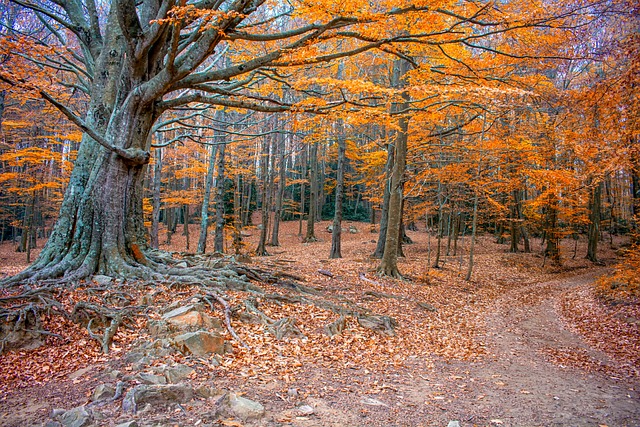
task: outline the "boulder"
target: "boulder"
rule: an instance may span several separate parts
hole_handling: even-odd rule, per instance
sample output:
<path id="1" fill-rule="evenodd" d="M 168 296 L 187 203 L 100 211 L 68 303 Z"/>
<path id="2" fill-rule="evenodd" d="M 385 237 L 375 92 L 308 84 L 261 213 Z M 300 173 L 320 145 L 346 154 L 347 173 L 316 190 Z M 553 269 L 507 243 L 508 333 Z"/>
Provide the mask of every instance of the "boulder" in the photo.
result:
<path id="1" fill-rule="evenodd" d="M 126 422 L 116 425 L 116 427 L 138 427 L 138 423 L 135 421 L 129 421 L 127 422 Z"/>
<path id="2" fill-rule="evenodd" d="M 152 374 L 150 373 L 139 373 L 136 377 L 138 380 L 144 384 L 152 384 L 156 385 L 165 384 L 167 383 L 165 376 Z"/>
<path id="3" fill-rule="evenodd" d="M 193 389 L 189 387 L 181 385 L 138 385 L 127 392 L 123 400 L 122 405 L 123 411 L 128 412 L 135 413 L 140 406 L 144 404 L 155 405 L 159 405 L 175 403 L 185 403 L 193 400 Z"/>
<path id="4" fill-rule="evenodd" d="M 209 316 L 201 312 L 196 305 L 192 304 L 177 308 L 163 315 L 162 318 L 171 327 L 178 330 L 195 330 L 203 328 L 210 329 L 221 329 L 222 327 L 220 321 Z"/>
<path id="5" fill-rule="evenodd" d="M 167 382 L 170 383 L 178 383 L 183 380 L 189 378 L 195 371 L 194 369 L 186 365 L 182 364 L 178 364 L 172 367 L 167 367 L 163 369 L 163 372 Z"/>
<path id="6" fill-rule="evenodd" d="M 166 335 L 169 331 L 168 325 L 166 321 L 158 320 L 151 320 L 147 322 L 147 328 L 152 336 L 155 337 Z"/>
<path id="7" fill-rule="evenodd" d="M 64 427 L 86 427 L 92 424 L 92 415 L 90 411 L 83 406 L 80 406 L 67 411 L 60 415 L 59 420 Z"/>
<path id="8" fill-rule="evenodd" d="M 224 354 L 224 338 L 217 333 L 204 331 L 199 331 L 182 334 L 176 337 L 173 340 L 175 346 L 184 354 L 191 354 L 197 356 L 203 356 L 214 353 L 219 354 Z"/>
<path id="9" fill-rule="evenodd" d="M 229 398 L 229 406 L 233 415 L 245 421 L 261 419 L 265 413 L 264 405 L 233 393 L 230 393 Z"/>
<path id="10" fill-rule="evenodd" d="M 107 384 L 101 384 L 96 387 L 93 392 L 92 397 L 92 401 L 99 401 L 109 399 L 115 396 L 115 388 Z"/>

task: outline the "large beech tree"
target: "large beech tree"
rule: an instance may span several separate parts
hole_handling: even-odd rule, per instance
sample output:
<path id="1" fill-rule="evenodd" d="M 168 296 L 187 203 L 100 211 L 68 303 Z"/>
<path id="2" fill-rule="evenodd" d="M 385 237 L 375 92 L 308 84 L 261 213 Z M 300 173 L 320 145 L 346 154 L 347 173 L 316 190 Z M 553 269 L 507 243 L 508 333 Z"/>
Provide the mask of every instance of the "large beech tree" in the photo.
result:
<path id="1" fill-rule="evenodd" d="M 36 280 L 62 277 L 66 280 L 81 279 L 97 272 L 115 276 L 149 277 L 167 272 L 162 264 L 149 255 L 142 211 L 142 191 L 144 172 L 150 160 L 151 133 L 154 125 L 165 111 L 198 102 L 222 106 L 271 112 L 287 111 L 295 107 L 268 98 L 246 88 L 262 79 L 277 78 L 276 68 L 325 62 L 391 44 L 395 37 L 374 38 L 361 36 L 357 30 L 358 25 L 390 16 L 419 12 L 417 7 L 384 9 L 359 16 L 340 16 L 337 10 L 319 9 L 316 16 L 291 19 L 292 7 L 264 0 L 207 0 L 176 3 L 172 0 L 115 0 L 106 5 L 90 0 L 60 0 L 44 1 L 14 0 L 15 4 L 32 11 L 61 44 L 66 44 L 70 54 L 67 58 L 40 56 L 38 61 L 53 72 L 66 71 L 78 77 L 72 84 L 86 93 L 88 100 L 87 111 L 79 115 L 45 89 L 35 88 L 28 78 L 2 73 L 2 80 L 11 85 L 34 90 L 57 107 L 85 133 L 55 229 L 37 261 L 11 280 Z M 323 52 L 321 43 L 336 36 L 355 40 L 341 52 Z M 233 43 L 243 46 L 249 55 L 220 60 Z M 332 107 L 326 104 L 321 107 L 310 106 L 296 109 L 318 113 Z"/>

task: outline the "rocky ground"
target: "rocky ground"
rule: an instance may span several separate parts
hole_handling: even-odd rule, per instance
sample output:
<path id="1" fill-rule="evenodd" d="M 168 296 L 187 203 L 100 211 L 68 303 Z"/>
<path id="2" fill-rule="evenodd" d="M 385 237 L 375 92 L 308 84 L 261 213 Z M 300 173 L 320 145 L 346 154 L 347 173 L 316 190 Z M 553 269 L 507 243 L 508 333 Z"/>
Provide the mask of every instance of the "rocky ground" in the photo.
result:
<path id="1" fill-rule="evenodd" d="M 60 291 L 55 297 L 67 305 L 83 300 L 115 307 L 141 307 L 116 333 L 108 355 L 102 354 L 100 343 L 89 334 L 86 324 L 69 322 L 53 316 L 43 324 L 53 334 L 40 339 L 44 345 L 6 351 L 0 357 L 0 426 L 250 426 L 640 426 L 640 311 L 636 302 L 613 305 L 600 302 L 591 285 L 597 276 L 608 273 L 606 267 L 594 267 L 578 254 L 573 260 L 573 245 L 564 248 L 565 266 L 561 269 L 542 266 L 544 259 L 532 254 L 509 254 L 489 237 L 483 237 L 477 249 L 477 265 L 472 282 L 463 281 L 469 242 L 463 240 L 439 270 L 427 267 L 433 262 L 435 240 L 423 231 L 409 232 L 415 243 L 408 246 L 400 267 L 407 281 L 385 280 L 374 275 L 376 261 L 369 260 L 377 235 L 369 232 L 369 224 L 350 223 L 358 232 L 344 234 L 343 260 L 327 260 L 330 244 L 325 222 L 318 227 L 320 242 L 301 244 L 296 223 L 287 223 L 283 228 L 280 247 L 272 247 L 270 257 L 253 258 L 249 267 L 277 272 L 280 280 L 256 284 L 255 292 L 230 290 L 221 295 L 232 310 L 231 323 L 236 340 L 226 326 L 223 306 L 196 284 L 118 282 L 104 277 Z M 1 271 L 9 273 L 24 265 L 7 244 L 0 248 Z M 602 259 L 611 263 L 616 248 L 603 243 Z M 175 235 L 170 250 L 184 251 L 184 237 Z M 246 235 L 250 249 L 256 243 L 257 228 Z M 176 263 L 192 259 L 176 252 Z"/>

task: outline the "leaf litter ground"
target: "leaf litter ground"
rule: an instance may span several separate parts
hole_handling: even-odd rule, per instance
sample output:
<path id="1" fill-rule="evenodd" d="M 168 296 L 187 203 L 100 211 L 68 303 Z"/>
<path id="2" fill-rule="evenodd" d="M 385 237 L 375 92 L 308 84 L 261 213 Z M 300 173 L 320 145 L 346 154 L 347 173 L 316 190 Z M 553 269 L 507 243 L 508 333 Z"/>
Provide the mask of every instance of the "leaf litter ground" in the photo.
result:
<path id="1" fill-rule="evenodd" d="M 331 235 L 324 231 L 328 223 L 317 224 L 318 243 L 302 243 L 297 233 L 298 223 L 284 223 L 279 247 L 269 247 L 272 256 L 253 258 L 250 265 L 297 277 L 315 293 L 305 297 L 394 318 L 398 323 L 393 337 L 361 327 L 355 318 L 347 316 L 345 331 L 329 338 L 324 327 L 340 317 L 333 311 L 314 304 L 256 299 L 262 312 L 273 319 L 293 318 L 303 336 L 279 340 L 261 324 L 234 321 L 235 330 L 249 347 L 248 351 L 228 336 L 233 349 L 222 357 L 200 359 L 178 354 L 168 356 L 162 363 L 184 363 L 196 367 L 195 383 L 215 383 L 218 388 L 236 390 L 265 405 L 269 414 L 260 425 L 332 426 L 447 425 L 449 420 L 460 420 L 461 425 L 633 425 L 640 416 L 638 393 L 640 335 L 638 331 L 638 301 L 612 306 L 597 299 L 590 282 L 607 270 L 594 268 L 579 257 L 570 260 L 570 247 L 564 269 L 542 268 L 543 258 L 529 254 L 509 254 L 489 237 L 480 237 L 476 252 L 476 266 L 472 282 L 465 281 L 468 240 L 459 245 L 459 254 L 446 257 L 442 269 L 428 268 L 435 255 L 436 240 L 423 231 L 408 233 L 415 243 L 405 246 L 406 257 L 399 262 L 405 281 L 383 279 L 374 274 L 377 261 L 370 259 L 377 235 L 369 232 L 370 224 L 353 223 L 359 233 L 343 233 L 343 259 L 328 259 Z M 136 317 L 117 332 L 110 355 L 105 356 L 83 327 L 57 317 L 44 320 L 44 327 L 52 333 L 41 348 L 6 352 L 0 358 L 0 408 L 5 414 L 5 426 L 44 421 L 53 407 L 70 408 L 87 402 L 91 391 L 115 368 L 129 373 L 143 368 L 129 361 L 128 355 L 137 343 L 150 339 L 145 328 L 147 320 L 160 318 L 159 309 L 181 299 L 186 305 L 198 289 L 160 284 L 153 288 L 153 304 L 144 316 Z M 163 425 L 202 425 L 202 407 L 196 404 L 165 413 L 140 415 L 140 420 Z M 56 298 L 71 307 L 76 301 L 104 298 L 87 285 L 60 291 Z M 6 243 L 0 252 L 2 272 L 10 274 L 24 267 L 24 254 L 14 254 Z M 124 282 L 109 291 L 139 301 L 149 290 Z M 301 294 L 281 285 L 259 284 L 266 292 L 295 298 Z M 229 291 L 227 297 L 231 306 L 241 305 L 247 293 Z M 185 251 L 185 237 L 174 234 L 170 251 Z M 114 404 L 103 425 L 113 425 L 122 418 Z M 295 407 L 304 402 L 315 408 L 314 414 L 296 414 Z M 256 247 L 259 229 L 248 231 L 247 248 Z M 603 259 L 613 259 L 613 250 L 604 243 Z M 223 320 L 219 309 L 208 313 Z M 22 408 L 21 416 L 16 416 L 15 408 Z"/>

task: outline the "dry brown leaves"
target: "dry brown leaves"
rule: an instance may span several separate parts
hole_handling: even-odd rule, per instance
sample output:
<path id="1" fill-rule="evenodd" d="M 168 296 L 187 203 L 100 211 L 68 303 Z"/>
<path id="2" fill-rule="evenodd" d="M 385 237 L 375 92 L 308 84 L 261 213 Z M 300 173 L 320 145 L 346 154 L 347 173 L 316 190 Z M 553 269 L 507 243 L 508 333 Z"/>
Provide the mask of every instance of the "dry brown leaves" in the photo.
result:
<path id="1" fill-rule="evenodd" d="M 375 314 L 391 316 L 398 322 L 395 336 L 389 337 L 361 327 L 353 316 L 347 319 L 347 329 L 340 335 L 328 338 L 323 327 L 339 317 L 334 312 L 309 304 L 278 303 L 258 298 L 259 308 L 272 319 L 293 318 L 305 337 L 277 340 L 263 325 L 234 322 L 237 333 L 251 349 L 245 350 L 228 335 L 234 350 L 222 358 L 219 365 L 213 360 L 193 360 L 177 355 L 171 357 L 177 362 L 207 366 L 208 375 L 262 381 L 276 375 L 292 383 L 311 366 L 327 367 L 338 375 L 347 375 L 350 369 L 380 371 L 401 367 L 407 359 L 426 358 L 438 356 L 448 359 L 477 359 L 485 354 L 485 318 L 494 301 L 514 285 L 548 280 L 557 276 L 542 268 L 542 259 L 530 254 L 505 254 L 503 246 L 496 245 L 491 237 L 480 238 L 476 249 L 476 268 L 471 283 L 464 280 L 469 239 L 459 242 L 459 255 L 446 257 L 443 269 L 429 268 L 429 259 L 433 260 L 436 242 L 423 232 L 408 232 L 416 244 L 405 246 L 406 258 L 400 260 L 400 270 L 408 279 L 401 281 L 378 277 L 375 272 L 378 261 L 369 258 L 375 247 L 376 234 L 369 233 L 369 224 L 353 223 L 359 232 L 355 234 L 343 233 L 342 259 L 328 259 L 332 235 L 325 231 L 328 221 L 317 225 L 318 243 L 302 243 L 298 233 L 298 222 L 282 223 L 279 247 L 270 247 L 271 257 L 254 258 L 255 265 L 301 276 L 305 285 L 319 290 L 320 294 L 309 298 L 319 298 Z M 89 338 L 86 329 L 71 323 L 47 324 L 48 329 L 67 338 L 68 342 L 52 337 L 47 338 L 47 346 L 31 351 L 15 351 L 0 355 L 0 392 L 66 375 L 86 365 L 103 363 L 127 353 L 137 341 L 150 339 L 144 329 L 146 318 L 139 318 L 135 327 L 118 329 L 110 356 L 101 355 L 98 343 Z M 615 342 L 611 336 L 625 336 L 629 343 L 630 352 L 620 351 L 614 353 L 638 367 L 638 359 L 630 356 L 638 347 L 637 325 L 623 330 L 610 328 L 607 322 L 620 316 L 623 308 L 609 314 L 598 311 L 597 303 L 589 294 L 578 294 L 566 301 L 566 312 L 584 312 L 585 316 L 575 319 L 583 333 L 604 328 L 595 341 Z M 178 288 L 157 284 L 154 288 L 154 304 L 146 313 L 148 319 L 160 318 L 159 310 L 177 299 L 188 301 L 199 289 L 186 287 Z M 104 295 L 87 293 L 88 289 L 81 287 L 65 294 L 63 298 L 70 306 L 83 299 L 99 301 Z M 230 292 L 226 295 L 231 306 L 242 306 L 246 293 Z M 124 283 L 121 290 L 136 299 L 148 291 Z M 163 249 L 185 251 L 185 236 L 173 235 L 173 245 Z M 282 287 L 260 284 L 268 292 L 296 296 L 296 292 Z M 528 304 L 544 295 L 521 294 L 513 304 Z M 258 230 L 249 230 L 248 249 L 257 247 Z M 3 272 L 12 273 L 23 266 L 14 259 L 15 265 L 1 267 Z M 216 307 L 208 313 L 222 320 L 222 312 Z M 330 271 L 333 277 L 321 274 L 317 270 Z M 9 257 L 6 244 L 1 257 Z M 197 236 L 196 227 L 192 226 L 191 236 Z"/>

